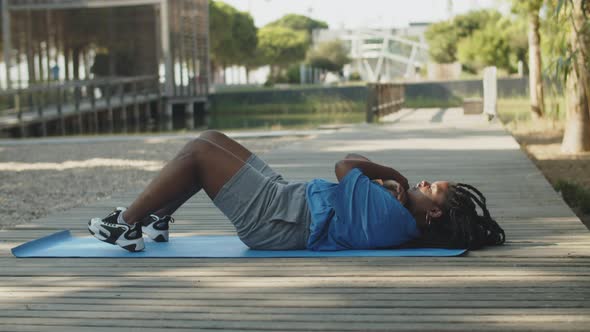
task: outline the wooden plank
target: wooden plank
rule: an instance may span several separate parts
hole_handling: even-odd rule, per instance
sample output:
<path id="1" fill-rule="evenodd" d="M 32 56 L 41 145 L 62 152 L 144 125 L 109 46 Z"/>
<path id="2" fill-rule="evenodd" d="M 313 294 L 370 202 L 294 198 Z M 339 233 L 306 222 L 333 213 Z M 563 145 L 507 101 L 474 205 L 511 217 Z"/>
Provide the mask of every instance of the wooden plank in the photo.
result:
<path id="1" fill-rule="evenodd" d="M 354 127 L 285 146 L 263 157 L 288 178 L 303 180 L 322 175 L 333 180 L 332 165 L 347 152 L 359 152 L 379 161 L 400 167 L 411 179 L 449 177 L 471 182 L 484 192 L 497 219 L 507 232 L 508 242 L 505 246 L 471 252 L 463 257 L 384 258 L 374 257 L 243 259 L 14 259 L 9 252 L 11 246 L 67 227 L 77 235 L 87 236 L 84 221 L 90 216 L 101 215 L 120 203 L 129 204 L 138 192 L 132 192 L 43 218 L 34 223 L 0 231 L 0 330 L 110 330 L 133 328 L 144 331 L 165 329 L 183 330 L 206 329 L 275 330 L 405 330 L 428 331 L 462 330 L 499 331 L 587 330 L 590 314 L 590 234 L 530 161 L 523 155 L 518 146 L 498 125 L 489 125 L 470 117 L 460 117 L 454 109 L 445 112 L 442 122 L 429 122 L 436 111 L 424 110 L 409 112 L 402 110 L 382 126 Z M 212 204 L 205 195 L 199 194 L 178 211 L 173 237 L 195 234 L 235 234 L 233 226 Z M 128 326 L 113 327 L 112 322 L 87 319 L 94 315 L 121 318 Z"/>
<path id="2" fill-rule="evenodd" d="M 434 322 L 388 322 L 384 323 L 374 322 L 361 322 L 357 323 L 333 321 L 308 322 L 292 321 L 232 321 L 226 320 L 222 321 L 212 320 L 194 321 L 180 320 L 161 322 L 159 326 L 163 328 L 224 329 L 267 330 L 284 330 L 289 331 L 312 330 L 350 331 L 367 330 L 433 330 L 442 331 L 471 330 L 475 329 L 480 330 L 494 331 L 500 329 L 514 329 L 515 325 L 528 330 L 532 328 L 539 331 L 553 331 L 565 328 L 569 331 L 586 331 L 587 326 L 583 320 L 579 321 L 543 322 L 527 322 L 523 320 L 517 323 L 500 322 L 486 326 L 479 322 L 473 323 L 465 322 L 461 319 L 455 319 L 443 325 L 438 321 Z M 90 319 L 86 317 L 76 319 L 72 318 L 67 320 L 69 326 L 96 327 L 106 327 L 113 324 L 110 320 Z M 117 320 L 117 327 L 141 328 L 146 327 L 152 327 L 159 322 L 145 321 L 143 317 L 136 320 Z M 35 321 L 39 326 L 50 327 L 63 325 L 63 318 L 36 318 Z M 23 319 L 17 318 L 5 318 L 2 324 L 17 325 Z"/>
<path id="3" fill-rule="evenodd" d="M 162 321 L 175 321 L 179 320 L 192 321 L 220 320 L 235 321 L 253 321 L 266 322 L 270 321 L 301 322 L 317 322 L 336 321 L 354 323 L 366 323 L 370 322 L 387 323 L 399 323 L 403 322 L 410 323 L 418 321 L 427 322 L 452 323 L 459 319 L 454 315 L 430 313 L 425 314 L 411 313 L 384 315 L 367 314 L 363 315 L 355 314 L 337 314 L 307 315 L 284 313 L 275 313 L 271 314 L 250 312 L 246 314 L 222 313 L 151 312 L 141 319 L 156 324 Z M 542 315 L 533 313 L 524 317 L 520 314 L 487 315 L 478 317 L 468 316 L 461 320 L 465 323 L 498 323 L 502 322 L 519 323 L 525 322 L 530 323 L 563 323 L 563 315 L 547 313 Z M 27 319 L 34 318 L 45 318 L 78 319 L 87 318 L 88 312 L 78 311 L 25 311 L 11 310 L 1 312 L 2 317 Z M 104 311 L 97 311 L 96 316 L 101 317 L 107 316 L 111 319 L 137 320 L 135 313 Z M 590 317 L 582 312 L 577 314 L 568 314 L 568 323 L 590 323 Z"/>
<path id="4" fill-rule="evenodd" d="M 13 310 L 17 311 L 26 310 L 34 312 L 47 311 L 51 312 L 72 311 L 92 311 L 115 312 L 142 313 L 158 312 L 167 313 L 213 313 L 274 314 L 321 315 L 327 314 L 332 315 L 403 315 L 416 313 L 416 308 L 406 307 L 384 308 L 366 308 L 354 307 L 350 308 L 310 307 L 284 307 L 280 306 L 264 307 L 239 307 L 179 305 L 155 308 L 147 305 L 127 306 L 115 303 L 109 305 L 89 304 L 82 307 L 75 304 L 22 304 L 12 307 L 0 304 L 1 310 Z M 496 315 L 516 315 L 529 316 L 558 314 L 564 316 L 585 314 L 589 312 L 587 308 L 512 308 L 471 308 L 470 312 L 473 316 Z M 465 316 L 465 308 L 449 308 L 433 307 L 423 314 L 438 315 Z"/>
<path id="5" fill-rule="evenodd" d="M 261 293 L 254 292 L 231 294 L 220 292 L 216 293 L 184 292 L 177 292 L 173 293 L 154 291 L 142 291 L 128 292 L 116 290 L 104 289 L 106 290 L 54 291 L 39 292 L 35 291 L 11 291 L 6 293 L 6 303 L 13 302 L 19 303 L 42 297 L 50 297 L 54 300 L 65 300 L 76 299 L 85 300 L 89 303 L 95 303 L 95 300 L 110 299 L 125 300 L 173 301 L 178 300 L 177 304 L 181 304 L 185 301 L 208 301 L 212 304 L 217 301 L 227 303 L 227 301 L 235 301 L 234 305 L 239 306 L 242 302 L 259 301 L 280 301 L 290 296 L 287 290 L 281 293 Z M 503 292 L 501 298 L 495 292 L 483 293 L 464 292 L 455 294 L 454 300 L 464 302 L 464 306 L 473 302 L 487 301 L 490 306 L 494 306 L 499 302 L 505 302 L 524 301 L 549 303 L 560 302 L 583 302 L 590 294 L 590 289 L 586 288 L 575 292 L 570 292 L 559 289 L 552 291 L 529 292 L 525 290 L 520 292 Z M 451 292 L 445 293 L 415 293 L 409 290 L 404 293 L 387 294 L 373 293 L 365 294 L 357 293 L 344 295 L 336 292 L 328 294 L 298 293 L 297 299 L 291 299 L 292 303 L 307 303 L 312 305 L 326 301 L 338 301 L 343 299 L 359 301 L 371 301 L 378 305 L 384 303 L 396 303 L 410 301 L 430 302 L 439 301 L 447 301 Z M 396 297 L 403 297 L 403 300 L 391 300 Z M 0 312 L 0 316 L 5 314 Z"/>

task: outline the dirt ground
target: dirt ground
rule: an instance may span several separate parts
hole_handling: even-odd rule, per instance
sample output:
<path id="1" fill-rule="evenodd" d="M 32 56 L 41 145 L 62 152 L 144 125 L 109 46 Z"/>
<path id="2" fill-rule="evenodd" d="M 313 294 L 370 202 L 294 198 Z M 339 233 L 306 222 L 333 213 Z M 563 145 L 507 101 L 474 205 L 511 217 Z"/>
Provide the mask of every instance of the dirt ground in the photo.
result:
<path id="1" fill-rule="evenodd" d="M 550 122 L 534 121 L 526 126 L 516 126 L 506 125 L 506 128 L 510 131 L 520 144 L 522 149 L 525 151 L 553 186 L 560 180 L 565 180 L 580 185 L 589 190 L 590 190 L 590 153 L 575 155 L 561 153 L 560 149 L 563 136 L 563 129 L 561 125 Z M 582 214 L 579 209 L 573 208 L 574 212 L 578 215 L 590 230 L 590 214 Z"/>
<path id="2" fill-rule="evenodd" d="M 91 137 L 85 142 L 64 142 L 44 143 L 36 142 L 14 145 L 0 144 L 0 222 L 0 229 L 19 224 L 26 223 L 54 212 L 73 208 L 120 193 L 141 188 L 148 184 L 166 162 L 172 158 L 187 141 L 185 138 L 137 139 L 118 141 L 102 141 Z M 279 137 L 275 138 L 253 138 L 237 140 L 255 153 L 260 154 L 280 146 L 304 139 L 300 137 Z"/>

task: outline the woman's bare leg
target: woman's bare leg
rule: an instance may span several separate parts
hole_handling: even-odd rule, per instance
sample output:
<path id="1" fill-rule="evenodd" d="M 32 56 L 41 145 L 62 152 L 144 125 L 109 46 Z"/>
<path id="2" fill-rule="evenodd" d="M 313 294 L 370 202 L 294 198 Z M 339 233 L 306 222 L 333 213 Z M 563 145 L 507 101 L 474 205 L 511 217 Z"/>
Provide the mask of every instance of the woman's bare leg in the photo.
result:
<path id="1" fill-rule="evenodd" d="M 204 132 L 198 137 L 207 140 L 217 145 L 226 150 L 245 162 L 249 159 L 252 154 L 252 152 L 242 145 L 224 134 L 218 131 L 212 130 L 208 130 Z"/>
<path id="2" fill-rule="evenodd" d="M 246 154 L 240 149 L 237 155 L 204 138 L 197 138 L 186 145 L 173 160 L 168 163 L 157 176 L 122 215 L 128 224 L 134 224 L 169 204 L 176 202 L 184 198 L 188 199 L 203 188 L 210 198 L 214 199 L 219 191 L 245 163 L 242 159 Z"/>
<path id="3" fill-rule="evenodd" d="M 200 135 L 199 138 L 209 141 L 230 153 L 245 163 L 249 159 L 252 154 L 248 149 L 219 131 L 207 130 Z M 167 204 L 162 208 L 153 213 L 154 214 L 160 217 L 167 215 L 171 215 L 189 199 L 197 193 L 199 189 L 195 188 L 196 189 L 187 193 L 183 196 Z"/>
<path id="4" fill-rule="evenodd" d="M 153 214 L 161 218 L 165 216 L 170 216 L 187 201 L 199 191 L 194 190 L 180 198 L 176 200 L 166 204 L 163 208 L 161 208 L 155 212 L 153 212 Z"/>

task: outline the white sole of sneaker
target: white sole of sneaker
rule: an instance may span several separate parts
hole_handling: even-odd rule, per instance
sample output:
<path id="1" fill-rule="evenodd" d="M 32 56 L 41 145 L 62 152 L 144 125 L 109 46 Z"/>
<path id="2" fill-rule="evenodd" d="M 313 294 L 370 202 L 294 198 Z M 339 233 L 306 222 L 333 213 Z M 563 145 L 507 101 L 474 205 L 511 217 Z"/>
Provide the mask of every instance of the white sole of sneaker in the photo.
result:
<path id="1" fill-rule="evenodd" d="M 163 231 L 157 230 L 150 226 L 148 226 L 143 228 L 142 230 L 144 234 L 148 235 L 149 238 L 156 242 L 168 242 L 169 238 L 169 232 L 167 231 Z"/>
<path id="2" fill-rule="evenodd" d="M 113 242 L 107 240 L 110 236 L 107 230 L 99 227 L 100 223 L 98 221 L 100 220 L 95 221 L 91 220 L 88 226 L 88 230 L 93 236 L 99 240 L 113 245 L 117 245 L 131 252 L 136 252 L 141 251 L 145 249 L 145 244 L 143 238 L 132 240 L 125 239 L 123 236 L 119 236 L 119 238 Z"/>

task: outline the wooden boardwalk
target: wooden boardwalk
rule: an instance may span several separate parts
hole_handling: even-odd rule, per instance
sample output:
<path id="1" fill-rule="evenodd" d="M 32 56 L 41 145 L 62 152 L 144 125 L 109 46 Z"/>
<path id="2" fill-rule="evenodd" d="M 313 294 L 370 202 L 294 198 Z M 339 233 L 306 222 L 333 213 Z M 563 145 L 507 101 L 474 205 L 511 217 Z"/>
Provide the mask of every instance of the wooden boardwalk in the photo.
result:
<path id="1" fill-rule="evenodd" d="M 47 106 L 42 109 L 43 117 L 39 117 L 39 112 L 35 110 L 24 112 L 22 116 L 22 123 L 26 125 L 36 123 L 43 121 L 49 121 L 58 119 L 61 117 L 70 117 L 93 112 L 100 112 L 106 110 L 132 106 L 138 104 L 144 104 L 150 102 L 159 100 L 161 97 L 156 93 L 151 93 L 147 94 L 135 96 L 133 94 L 129 94 L 118 96 L 110 101 L 103 99 L 97 99 L 94 105 L 89 101 L 83 101 L 77 106 L 72 103 L 62 105 L 60 111 L 56 105 Z M 19 126 L 20 124 L 17 114 L 0 115 L 0 129 L 4 129 Z"/>
<path id="2" fill-rule="evenodd" d="M 505 229 L 508 240 L 506 246 L 471 252 L 466 257 L 443 258 L 351 258 L 281 259 L 14 259 L 8 250 L 16 244 L 65 228 L 78 235 L 86 235 L 85 220 L 90 216 L 106 214 L 114 205 L 128 204 L 135 195 L 131 194 L 52 216 L 0 233 L 0 331 L 57 330 L 61 331 L 174 330 L 327 330 L 440 331 L 451 330 L 588 331 L 590 327 L 590 233 L 553 190 L 542 175 L 520 150 L 516 142 L 497 124 L 489 125 L 476 116 L 462 116 L 457 109 L 443 110 L 403 110 L 386 118 L 382 125 L 362 125 L 315 137 L 270 152 L 262 157 L 292 180 L 305 180 L 320 176 L 334 180 L 333 163 L 348 152 L 358 152 L 399 169 L 413 182 L 423 179 L 452 179 L 476 185 L 487 196 L 491 212 Z M 233 234 L 233 227 L 202 193 L 179 211 L 173 234 Z"/>

